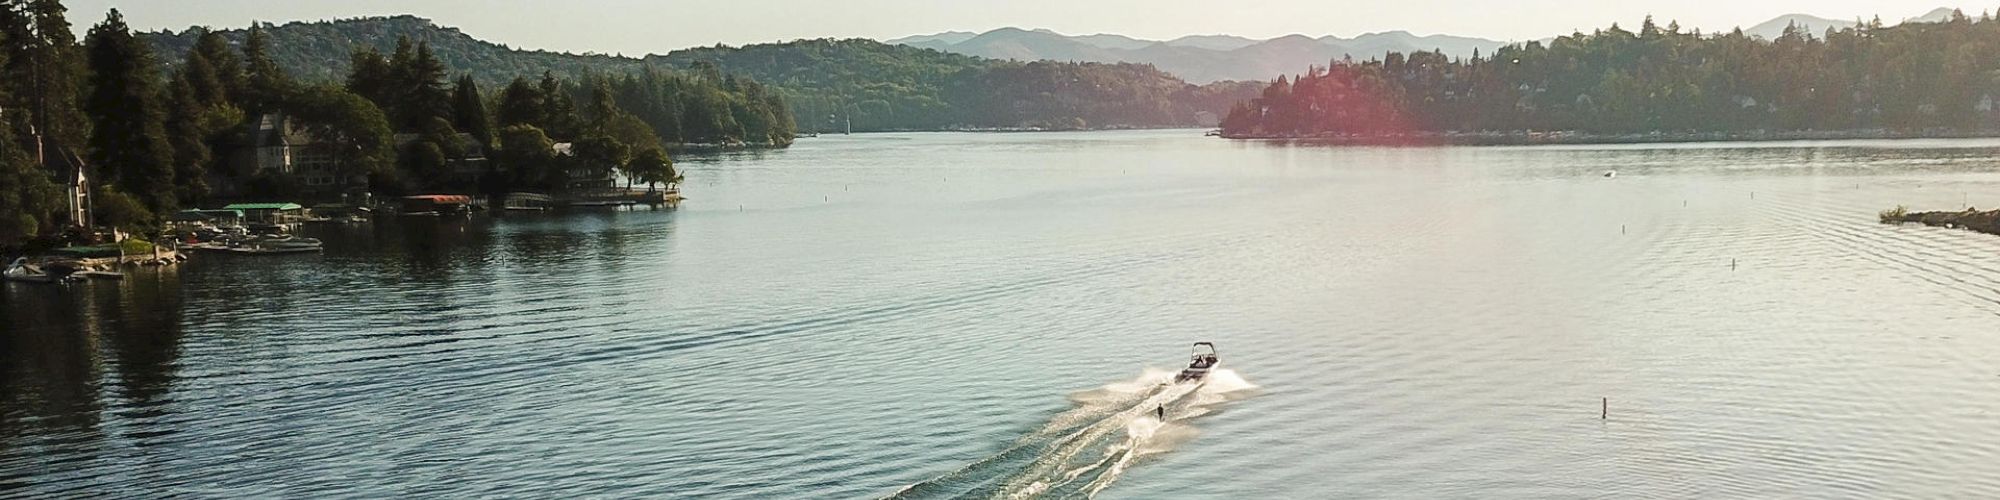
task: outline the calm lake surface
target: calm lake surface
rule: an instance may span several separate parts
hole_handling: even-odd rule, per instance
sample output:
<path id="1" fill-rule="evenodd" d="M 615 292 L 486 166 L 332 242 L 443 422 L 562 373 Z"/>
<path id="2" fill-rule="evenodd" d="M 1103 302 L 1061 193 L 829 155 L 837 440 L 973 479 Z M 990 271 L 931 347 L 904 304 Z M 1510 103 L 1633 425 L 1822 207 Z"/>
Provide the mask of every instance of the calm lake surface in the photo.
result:
<path id="1" fill-rule="evenodd" d="M 2000 140 L 1500 148 L 1342 148 L 1204 139 L 1195 130 L 1048 134 L 892 134 L 806 139 L 790 150 L 681 159 L 691 200 L 678 210 L 398 221 L 310 231 L 327 242 L 324 256 L 255 259 L 206 256 L 174 270 L 136 272 L 124 283 L 5 287 L 0 339 L 0 497 L 794 497 L 967 496 L 1547 498 L 1592 497 L 2000 497 L 2000 236 L 1875 223 L 1877 210 L 2000 206 Z M 1227 372 L 1193 392 L 1156 385 L 1201 340 L 1217 342 Z"/>

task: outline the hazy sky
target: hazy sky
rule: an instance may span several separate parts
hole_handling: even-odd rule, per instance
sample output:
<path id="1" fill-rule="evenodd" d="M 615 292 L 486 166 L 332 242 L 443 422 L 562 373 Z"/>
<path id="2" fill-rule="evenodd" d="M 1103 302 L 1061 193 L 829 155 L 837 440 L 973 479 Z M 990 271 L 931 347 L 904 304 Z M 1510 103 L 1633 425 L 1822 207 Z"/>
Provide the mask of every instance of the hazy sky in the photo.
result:
<path id="1" fill-rule="evenodd" d="M 1047 28 L 1070 34 L 1115 33 L 1162 40 L 1189 34 L 1230 34 L 1261 38 L 1293 34 L 1350 36 L 1367 32 L 1405 30 L 1421 34 L 1441 33 L 1509 40 L 1535 39 L 1605 26 L 1614 21 L 1633 26 L 1646 15 L 1710 30 L 1752 25 L 1785 13 L 1803 13 L 1838 19 L 1879 16 L 1892 23 L 1943 6 L 1961 7 L 1974 16 L 1985 6 L 1918 0 L 1283 0 L 664 0 L 68 0 L 73 21 L 81 28 L 101 20 L 106 9 L 116 5 L 135 28 L 147 30 L 205 25 L 236 28 L 254 20 L 277 22 L 413 13 L 480 38 L 522 48 L 638 55 L 714 43 L 740 44 L 804 38 L 837 37 L 889 38 L 951 30 L 981 31 L 1008 26 Z"/>

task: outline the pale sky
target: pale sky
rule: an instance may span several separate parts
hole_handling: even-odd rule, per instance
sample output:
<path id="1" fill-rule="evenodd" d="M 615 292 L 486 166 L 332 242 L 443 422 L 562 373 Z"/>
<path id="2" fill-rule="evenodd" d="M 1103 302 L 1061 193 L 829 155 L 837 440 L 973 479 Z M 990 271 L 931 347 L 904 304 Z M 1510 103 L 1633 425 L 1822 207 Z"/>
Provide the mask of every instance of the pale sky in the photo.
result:
<path id="1" fill-rule="evenodd" d="M 1803 13 L 1840 20 L 1879 16 L 1891 23 L 1943 6 L 1958 7 L 1975 16 L 1990 6 L 1942 1 L 1906 0 L 1146 0 L 563 0 L 68 0 L 72 21 L 81 30 L 102 20 L 106 8 L 117 6 L 136 30 L 183 29 L 193 24 L 239 28 L 254 20 L 278 22 L 414 13 L 483 39 L 519 48 L 640 55 L 718 43 L 734 45 L 806 38 L 837 37 L 891 38 L 952 30 L 979 31 L 1008 26 L 1051 29 L 1068 34 L 1114 33 L 1147 39 L 1169 39 L 1188 34 L 1230 34 L 1262 39 L 1291 34 L 1351 36 L 1369 32 L 1404 30 L 1420 34 L 1452 34 L 1512 41 L 1537 39 L 1619 23 L 1632 27 L 1650 13 L 1663 25 L 1669 20 L 1711 31 L 1750 26 L 1787 13 Z"/>

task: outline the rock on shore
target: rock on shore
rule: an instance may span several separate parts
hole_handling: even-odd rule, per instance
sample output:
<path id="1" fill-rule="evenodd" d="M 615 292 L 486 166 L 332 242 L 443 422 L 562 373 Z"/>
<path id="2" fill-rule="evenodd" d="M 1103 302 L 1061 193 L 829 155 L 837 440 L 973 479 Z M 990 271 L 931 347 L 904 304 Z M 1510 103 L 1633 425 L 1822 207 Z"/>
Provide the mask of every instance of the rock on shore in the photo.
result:
<path id="1" fill-rule="evenodd" d="M 2000 235 L 2000 210 L 1982 211 L 1972 208 L 1957 212 L 1934 211 L 1930 212 L 1910 212 L 1901 206 L 1880 213 L 1880 221 L 1885 224 L 1919 223 L 1931 226 L 1968 229 L 1984 233 Z"/>

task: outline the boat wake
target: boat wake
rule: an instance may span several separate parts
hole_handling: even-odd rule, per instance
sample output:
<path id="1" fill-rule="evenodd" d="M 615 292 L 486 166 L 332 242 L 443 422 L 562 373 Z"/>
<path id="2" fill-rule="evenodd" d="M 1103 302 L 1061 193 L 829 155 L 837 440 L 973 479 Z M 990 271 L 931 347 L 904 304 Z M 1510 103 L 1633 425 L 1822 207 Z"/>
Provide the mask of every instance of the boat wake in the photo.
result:
<path id="1" fill-rule="evenodd" d="M 1256 387 L 1231 370 L 1217 369 L 1198 383 L 1172 383 L 1177 372 L 1149 369 L 1136 379 L 1072 394 L 1076 407 L 1053 418 L 1041 428 L 1015 441 L 1006 450 L 939 477 L 908 486 L 886 498 L 896 499 L 961 498 L 1091 498 L 1115 482 L 1130 467 L 1147 457 L 1170 451 L 1198 434 L 1191 422 L 1216 410 L 1219 405 L 1249 396 Z"/>

